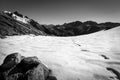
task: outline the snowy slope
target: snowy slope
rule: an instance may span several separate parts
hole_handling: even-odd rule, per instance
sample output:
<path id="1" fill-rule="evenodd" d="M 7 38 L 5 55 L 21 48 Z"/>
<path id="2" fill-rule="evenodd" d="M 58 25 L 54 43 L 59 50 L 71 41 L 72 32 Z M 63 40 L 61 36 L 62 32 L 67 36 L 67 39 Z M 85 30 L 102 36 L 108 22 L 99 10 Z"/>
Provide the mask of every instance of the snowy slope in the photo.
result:
<path id="1" fill-rule="evenodd" d="M 120 55 L 120 27 L 117 27 L 106 31 L 102 31 L 87 35 L 72 37 L 60 37 L 40 36 L 32 36 L 34 35 L 28 36 L 29 35 L 23 36 L 19 36 L 9 37 L 5 39 L 0 39 L 0 57 L 1 61 L 0 63 L 2 63 L 2 61 L 6 55 L 14 52 L 18 52 L 25 56 L 36 56 L 46 65 L 51 69 L 53 70 L 53 75 L 55 75 L 56 76 L 58 80 L 120 80 Z M 116 70 L 116 74 L 115 72 Z"/>

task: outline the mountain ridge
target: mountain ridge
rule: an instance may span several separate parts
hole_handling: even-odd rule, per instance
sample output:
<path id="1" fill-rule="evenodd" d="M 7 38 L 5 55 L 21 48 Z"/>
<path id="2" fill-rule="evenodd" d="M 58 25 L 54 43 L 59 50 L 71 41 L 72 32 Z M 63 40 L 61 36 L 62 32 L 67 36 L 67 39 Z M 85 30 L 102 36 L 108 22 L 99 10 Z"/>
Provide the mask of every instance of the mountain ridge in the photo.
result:
<path id="1" fill-rule="evenodd" d="M 107 30 L 115 27 L 120 26 L 120 23 L 107 22 L 103 23 L 98 23 L 94 21 L 85 21 L 87 22 L 76 21 L 68 23 L 65 23 L 61 25 L 46 25 L 40 24 L 36 21 L 27 17 L 28 16 L 24 16 L 18 12 L 17 11 L 13 12 L 6 11 L 2 11 L 0 14 L 0 37 L 10 36 L 17 35 L 25 35 L 32 34 L 36 35 L 51 36 L 74 36 L 88 34 L 96 32 L 102 30 Z"/>

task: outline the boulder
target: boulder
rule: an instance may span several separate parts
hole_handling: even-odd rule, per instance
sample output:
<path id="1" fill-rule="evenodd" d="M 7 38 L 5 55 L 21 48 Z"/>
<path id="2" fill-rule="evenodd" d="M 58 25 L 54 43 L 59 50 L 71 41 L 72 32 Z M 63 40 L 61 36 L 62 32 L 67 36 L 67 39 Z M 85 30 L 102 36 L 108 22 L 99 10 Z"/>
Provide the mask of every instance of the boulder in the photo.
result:
<path id="1" fill-rule="evenodd" d="M 43 67 L 40 65 L 38 65 L 38 66 L 32 69 L 27 71 L 25 74 L 24 79 L 27 80 L 45 80 L 45 77 Z"/>
<path id="2" fill-rule="evenodd" d="M 3 71 L 1 72 L 0 73 L 0 80 L 57 80 L 56 77 L 54 77 L 48 76 L 51 74 L 51 70 L 47 67 L 36 57 L 24 57 L 17 53 L 13 53 L 13 54 L 8 55 L 5 59 L 2 65 L 1 66 L 0 71 Z M 2 70 L 3 69 L 5 70 Z"/>
<path id="3" fill-rule="evenodd" d="M 22 56 L 18 53 L 11 53 L 13 54 L 9 54 L 4 60 L 3 63 L 0 67 L 2 71 L 11 69 L 13 67 L 19 63 L 20 63 L 20 61 L 25 57 Z"/>
<path id="4" fill-rule="evenodd" d="M 58 79 L 54 76 L 48 76 L 46 80 L 56 80 Z"/>

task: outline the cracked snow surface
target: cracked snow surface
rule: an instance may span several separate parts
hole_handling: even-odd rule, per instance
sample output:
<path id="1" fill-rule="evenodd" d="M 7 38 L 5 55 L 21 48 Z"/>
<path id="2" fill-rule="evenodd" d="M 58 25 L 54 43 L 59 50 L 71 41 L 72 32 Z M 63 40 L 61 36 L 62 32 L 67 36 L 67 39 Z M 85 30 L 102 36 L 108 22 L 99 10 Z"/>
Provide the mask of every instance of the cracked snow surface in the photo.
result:
<path id="1" fill-rule="evenodd" d="M 18 36 L 14 36 L 8 37 L 4 39 L 0 39 L 0 64 L 1 64 L 6 55 L 9 54 L 16 52 L 18 52 L 22 55 L 27 56 L 25 57 L 32 56 L 36 56 L 46 65 L 51 69 L 53 70 L 52 76 L 53 75 L 55 75 L 56 76 L 58 80 L 120 80 L 120 27 L 116 27 L 118 28 L 110 29 L 112 30 L 102 31 L 98 32 L 87 35 L 78 36 L 74 37 L 64 37 L 36 36 L 30 35 Z"/>

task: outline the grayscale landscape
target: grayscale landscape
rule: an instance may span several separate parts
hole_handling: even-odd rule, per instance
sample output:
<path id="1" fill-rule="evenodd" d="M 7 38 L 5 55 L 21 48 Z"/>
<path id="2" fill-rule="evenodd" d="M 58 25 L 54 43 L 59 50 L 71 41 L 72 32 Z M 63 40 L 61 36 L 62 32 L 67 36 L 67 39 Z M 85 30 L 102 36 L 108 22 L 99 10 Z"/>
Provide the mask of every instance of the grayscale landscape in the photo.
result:
<path id="1" fill-rule="evenodd" d="M 12 8 L 4 7 L 10 9 L 12 11 L 6 10 L 4 10 L 0 11 L 0 80 L 120 80 L 120 22 L 118 21 L 120 17 L 116 18 L 116 21 L 102 21 L 103 19 L 100 22 L 95 19 L 95 21 L 87 19 L 87 21 L 82 21 L 78 20 L 74 21 L 75 18 L 71 21 L 66 22 L 58 24 L 53 20 L 54 24 L 49 24 L 49 23 L 50 19 L 50 15 L 48 20 L 46 20 L 45 19 L 43 23 L 40 23 L 40 19 L 39 22 L 37 17 L 34 17 L 39 14 L 34 11 L 33 9 L 29 15 L 28 13 L 29 17 L 21 13 L 20 10 L 16 11 L 15 12 Z M 54 6 L 58 3 L 57 2 L 53 0 L 50 4 L 57 3 Z M 24 10 L 28 10 L 23 8 L 23 13 L 24 13 L 28 12 Z M 114 17 L 112 11 L 111 14 L 107 14 L 113 16 L 111 18 L 111 19 Z M 46 4 L 41 0 L 41 7 L 43 6 L 42 3 Z M 46 16 L 44 15 L 48 16 L 48 14 L 43 15 L 42 11 L 40 15 Z M 33 2 L 29 3 L 28 1 L 28 7 Z M 64 6 L 67 6 L 63 4 L 62 3 L 64 2 L 59 3 L 60 4 Z M 18 5 L 19 6 L 15 8 L 18 8 L 22 10 L 20 6 Z M 70 16 L 75 16 L 75 13 L 72 15 L 68 14 Z M 11 2 L 8 4 L 15 4 L 16 2 L 11 3 Z M 95 0 L 96 4 L 93 6 L 97 6 L 97 2 Z M 47 22 L 48 22 L 48 24 L 44 24 L 45 21 Z M 72 0 L 68 5 L 72 4 Z M 91 0 L 90 5 L 92 5 L 93 4 Z M 112 0 L 108 5 L 112 4 Z M 5 4 L 4 0 L 1 2 Z M 87 10 L 89 9 L 84 8 L 82 9 Z M 34 4 L 38 5 L 38 3 L 33 3 Z M 87 14 L 86 17 L 90 18 Z M 56 15 L 52 18 L 55 19 Z M 109 20 L 107 17 L 104 19 Z M 105 13 L 104 17 L 107 13 L 105 11 Z M 32 17 L 36 18 L 34 19 L 30 18 Z M 31 14 L 32 13 L 34 13 L 34 16 Z M 48 4 L 49 1 L 45 3 Z M 22 6 L 26 8 L 25 5 Z M 73 1 L 74 5 L 76 4 Z M 110 12 L 110 9 L 107 11 Z M 58 17 L 57 13 L 53 13 L 56 14 Z M 88 5 L 87 1 L 85 1 Z M 116 4 L 117 6 L 117 2 L 116 0 Z M 4 9 L 2 4 L 2 8 Z M 60 17 L 62 18 L 64 15 Z M 96 11 L 95 7 L 94 10 Z M 100 18 L 100 14 L 99 17 L 97 18 Z M 21 1 L 20 4 L 22 4 Z M 78 5 L 77 2 L 76 5 Z M 119 13 L 114 14 L 115 15 Z M 92 8 L 91 6 L 90 9 Z M 91 16 L 94 17 L 96 16 Z M 59 19 L 58 22 L 59 23 Z"/>

